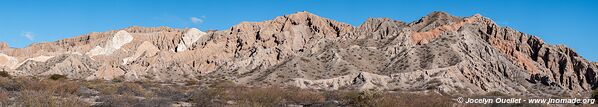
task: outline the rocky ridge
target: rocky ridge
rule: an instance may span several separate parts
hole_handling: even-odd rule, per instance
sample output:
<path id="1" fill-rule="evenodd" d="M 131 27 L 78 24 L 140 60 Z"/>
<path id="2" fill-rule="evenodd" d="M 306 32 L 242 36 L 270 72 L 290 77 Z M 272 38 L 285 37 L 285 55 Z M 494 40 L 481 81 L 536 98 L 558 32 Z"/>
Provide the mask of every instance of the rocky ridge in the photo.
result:
<path id="1" fill-rule="evenodd" d="M 306 12 L 299 12 L 294 14 L 279 17 L 263 22 L 243 22 L 225 30 L 203 32 L 195 28 L 188 29 L 131 27 L 115 31 L 93 33 L 54 42 L 33 44 L 25 48 L 10 48 L 4 43 L 0 45 L 0 67 L 13 75 L 22 76 L 38 76 L 59 74 L 76 79 L 110 79 L 122 77 L 127 81 L 137 81 L 142 80 L 178 82 L 192 80 L 208 82 L 218 79 L 223 79 L 250 86 L 277 85 L 329 90 L 346 89 L 370 89 L 402 91 L 429 91 L 445 93 L 470 95 L 500 92 L 512 95 L 558 96 L 563 95 L 578 96 L 598 87 L 598 64 L 584 59 L 571 49 L 561 45 L 549 45 L 536 36 L 523 33 L 507 27 L 500 27 L 490 19 L 477 14 L 469 17 L 456 17 L 443 12 L 434 12 L 414 22 L 407 23 L 386 18 L 369 18 L 361 26 L 354 26 L 328 19 Z"/>

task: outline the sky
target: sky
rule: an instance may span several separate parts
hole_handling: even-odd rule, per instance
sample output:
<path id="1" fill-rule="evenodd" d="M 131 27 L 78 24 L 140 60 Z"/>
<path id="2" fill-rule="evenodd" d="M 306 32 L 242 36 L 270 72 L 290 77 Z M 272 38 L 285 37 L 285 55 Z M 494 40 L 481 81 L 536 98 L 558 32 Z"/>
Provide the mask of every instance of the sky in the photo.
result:
<path id="1" fill-rule="evenodd" d="M 594 0 L 204 0 L 76 0 L 1 0 L 0 5 L 0 41 L 8 42 L 11 47 L 21 48 L 36 42 L 50 42 L 93 32 L 101 32 L 120 29 L 132 26 L 154 27 L 163 26 L 178 28 L 197 28 L 201 30 L 223 30 L 244 21 L 252 22 L 269 20 L 275 17 L 302 11 L 307 11 L 323 17 L 358 26 L 368 18 L 372 17 L 376 18 L 383 17 L 406 22 L 411 22 L 417 20 L 433 11 L 443 11 L 456 16 L 466 17 L 478 13 L 493 20 L 501 26 L 511 27 L 520 31 L 540 37 L 550 44 L 563 44 L 572 48 L 583 57 L 594 62 L 598 61 L 598 18 L 598 1 Z"/>

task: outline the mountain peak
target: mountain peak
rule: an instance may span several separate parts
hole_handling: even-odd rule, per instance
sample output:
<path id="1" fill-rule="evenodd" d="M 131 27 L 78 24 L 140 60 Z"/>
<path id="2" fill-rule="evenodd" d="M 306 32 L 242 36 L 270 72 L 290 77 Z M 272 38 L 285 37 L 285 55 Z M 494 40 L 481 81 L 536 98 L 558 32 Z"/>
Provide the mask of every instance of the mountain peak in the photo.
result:
<path id="1" fill-rule="evenodd" d="M 309 21 L 307 22 L 311 21 L 324 20 L 329 20 L 325 18 L 319 16 L 306 11 L 302 11 L 304 12 L 298 12 L 293 14 L 285 15 L 285 17 L 291 20 L 298 21 Z"/>
<path id="2" fill-rule="evenodd" d="M 485 17 L 481 15 L 482 14 L 477 13 L 472 16 L 473 17 Z"/>
<path id="3" fill-rule="evenodd" d="M 441 17 L 455 17 L 446 12 L 440 11 L 435 11 L 433 12 L 432 12 L 425 16 L 426 17 L 436 18 Z"/>
<path id="4" fill-rule="evenodd" d="M 455 22 L 460 21 L 462 18 L 455 16 L 453 16 L 445 12 L 435 11 L 423 17 L 417 21 L 415 22 L 410 23 L 409 25 L 412 26 L 413 30 L 416 31 L 422 32 L 430 30 L 437 27 Z"/>
<path id="5" fill-rule="evenodd" d="M 440 11 L 436 11 L 432 12 L 421 18 L 423 19 L 420 20 L 433 21 L 440 21 L 451 20 L 455 20 L 460 19 L 460 17 L 451 15 L 449 13 Z"/>

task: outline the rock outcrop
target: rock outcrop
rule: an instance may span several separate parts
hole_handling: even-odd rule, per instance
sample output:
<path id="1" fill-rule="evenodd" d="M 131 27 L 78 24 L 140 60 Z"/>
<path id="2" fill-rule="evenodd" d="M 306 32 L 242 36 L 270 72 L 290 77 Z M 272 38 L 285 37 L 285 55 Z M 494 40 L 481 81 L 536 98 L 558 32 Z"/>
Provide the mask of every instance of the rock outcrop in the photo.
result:
<path id="1" fill-rule="evenodd" d="M 201 30 L 194 28 L 192 28 L 186 31 L 184 35 L 183 34 L 182 40 L 177 46 L 176 50 L 174 51 L 179 52 L 184 51 L 191 47 L 193 44 L 206 34 L 205 32 L 199 31 Z"/>
<path id="2" fill-rule="evenodd" d="M 109 55 L 111 54 L 115 51 L 119 49 L 124 45 L 132 41 L 133 39 L 133 37 L 127 31 L 121 30 L 116 33 L 113 38 L 106 42 L 106 43 L 104 47 L 97 46 L 91 50 L 87 53 L 90 56 L 105 55 Z"/>
<path id="3" fill-rule="evenodd" d="M 5 69 L 10 68 L 8 69 L 16 68 L 14 67 L 18 64 L 18 60 L 15 58 L 11 56 L 5 55 L 7 54 L 0 53 L 0 67 L 4 68 Z"/>
<path id="4" fill-rule="evenodd" d="M 386 18 L 369 18 L 361 26 L 354 26 L 328 19 L 306 12 L 299 13 L 277 17 L 272 20 L 260 22 L 243 22 L 228 29 L 223 30 L 203 32 L 195 28 L 188 29 L 131 27 L 116 31 L 92 33 L 55 42 L 34 44 L 25 48 L 3 48 L 0 44 L 0 67 L 18 76 L 60 74 L 77 79 L 112 79 L 121 77 L 127 81 L 138 81 L 142 80 L 178 82 L 189 80 L 197 80 L 208 83 L 220 79 L 230 80 L 238 84 L 257 86 L 272 85 L 293 86 L 303 88 L 334 90 L 339 89 L 425 91 L 435 91 L 453 94 L 477 95 L 493 92 L 500 92 L 512 95 L 559 96 L 563 95 L 578 96 L 598 88 L 598 64 L 587 60 L 578 55 L 573 49 L 560 45 L 549 45 L 536 36 L 523 33 L 507 27 L 501 27 L 489 19 L 478 14 L 468 17 L 456 17 L 443 12 L 434 12 L 415 22 L 407 23 Z"/>

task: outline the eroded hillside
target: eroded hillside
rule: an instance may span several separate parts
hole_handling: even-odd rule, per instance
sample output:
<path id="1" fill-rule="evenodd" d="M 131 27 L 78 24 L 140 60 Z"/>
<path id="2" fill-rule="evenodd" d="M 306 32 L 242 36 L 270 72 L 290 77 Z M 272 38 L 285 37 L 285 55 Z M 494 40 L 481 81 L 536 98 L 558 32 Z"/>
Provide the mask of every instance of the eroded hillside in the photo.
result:
<path id="1" fill-rule="evenodd" d="M 336 90 L 341 89 L 364 89 L 418 91 L 429 91 L 454 94 L 475 95 L 498 92 L 514 95 L 554 96 L 565 94 L 577 97 L 598 87 L 597 75 L 598 65 L 579 56 L 574 50 L 562 45 L 551 45 L 544 42 L 540 38 L 498 25 L 491 20 L 478 14 L 467 17 L 452 16 L 443 12 L 433 12 L 417 21 L 408 23 L 385 18 L 369 18 L 361 26 L 354 26 L 322 17 L 306 12 L 299 12 L 261 22 L 243 22 L 228 29 L 222 30 L 203 32 L 196 28 L 182 29 L 163 27 L 154 28 L 132 27 L 114 31 L 92 33 L 53 42 L 33 44 L 25 48 L 11 48 L 5 43 L 0 43 L 0 68 L 15 76 L 46 76 L 56 74 L 65 75 L 69 78 L 89 80 L 122 78 L 127 81 L 144 81 L 179 82 L 191 80 L 210 83 L 215 80 L 229 80 L 241 85 L 254 86 L 290 86 L 311 89 Z"/>

